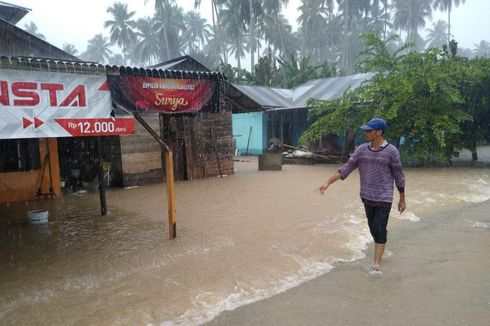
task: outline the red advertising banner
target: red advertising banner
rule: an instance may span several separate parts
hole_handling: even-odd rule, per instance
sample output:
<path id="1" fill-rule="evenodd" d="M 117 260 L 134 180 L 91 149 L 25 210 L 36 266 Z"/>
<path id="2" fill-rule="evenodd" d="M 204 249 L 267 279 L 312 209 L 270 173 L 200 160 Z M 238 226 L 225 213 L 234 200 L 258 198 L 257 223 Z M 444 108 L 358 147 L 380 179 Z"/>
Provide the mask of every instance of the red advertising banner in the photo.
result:
<path id="1" fill-rule="evenodd" d="M 105 118 L 101 119 L 56 119 L 54 120 L 73 136 L 79 137 L 82 136 L 104 136 L 117 134 L 118 135 L 135 134 L 135 124 L 133 118 Z"/>
<path id="2" fill-rule="evenodd" d="M 60 72 L 17 70 L 0 68 L 0 139 L 10 139 L 56 137 L 119 135 L 134 134 L 134 120 L 131 115 L 114 116 L 110 91 L 106 74 L 80 74 Z"/>
<path id="3" fill-rule="evenodd" d="M 123 102 L 132 104 L 133 109 L 140 111 L 160 112 L 169 113 L 179 113 L 198 112 L 208 103 L 213 94 L 213 82 L 209 80 L 177 79 L 167 79 L 154 77 L 132 76 L 119 76 L 119 83 L 111 83 L 111 91 L 116 91 L 124 98 Z"/>

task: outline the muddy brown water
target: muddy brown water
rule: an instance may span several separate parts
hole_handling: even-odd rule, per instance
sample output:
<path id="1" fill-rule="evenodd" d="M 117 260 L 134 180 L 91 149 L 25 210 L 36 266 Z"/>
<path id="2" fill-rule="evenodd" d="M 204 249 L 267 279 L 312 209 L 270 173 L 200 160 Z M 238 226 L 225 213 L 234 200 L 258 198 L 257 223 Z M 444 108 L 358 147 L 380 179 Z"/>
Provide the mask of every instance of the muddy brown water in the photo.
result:
<path id="1" fill-rule="evenodd" d="M 210 320 L 222 311 L 271 296 L 327 272 L 336 265 L 363 257 L 370 239 L 361 203 L 358 197 L 359 178 L 356 171 L 346 180 L 333 185 L 323 197 L 312 191 L 336 171 L 337 165 L 284 165 L 282 171 L 257 171 L 257 159 L 247 158 L 241 162 L 235 162 L 236 173 L 231 176 L 176 183 L 177 220 L 177 239 L 168 240 L 165 185 L 158 184 L 129 189 L 114 189 L 107 192 L 108 216 L 100 217 L 98 193 L 66 194 L 59 200 L 3 204 L 0 209 L 0 324 L 5 325 L 194 325 Z M 490 199 L 490 174 L 488 168 L 459 168 L 438 169 L 406 169 L 407 211 L 401 216 L 393 210 L 388 229 L 395 229 L 404 223 L 415 223 L 420 219 L 429 218 L 434 212 Z M 40 208 L 49 210 L 49 224 L 31 226 L 26 219 L 26 211 Z"/>

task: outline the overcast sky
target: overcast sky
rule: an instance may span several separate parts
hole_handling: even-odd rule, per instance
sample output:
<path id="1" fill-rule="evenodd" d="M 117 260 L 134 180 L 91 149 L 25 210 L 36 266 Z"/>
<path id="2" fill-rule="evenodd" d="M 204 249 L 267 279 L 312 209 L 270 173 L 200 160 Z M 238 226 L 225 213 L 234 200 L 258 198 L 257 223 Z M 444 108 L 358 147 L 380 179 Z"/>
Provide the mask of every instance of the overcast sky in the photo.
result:
<path id="1" fill-rule="evenodd" d="M 104 21 L 111 18 L 106 11 L 108 7 L 119 0 L 87 0 L 83 1 L 65 0 L 3 0 L 33 10 L 25 16 L 17 25 L 22 28 L 31 21 L 37 25 L 39 32 L 45 35 L 47 41 L 61 48 L 64 43 L 74 44 L 79 52 L 85 51 L 88 40 L 99 33 L 109 36 L 108 30 L 104 30 Z M 473 49 L 475 44 L 483 40 L 490 41 L 490 0 L 466 0 L 465 4 L 453 9 L 451 18 L 452 22 L 451 32 L 461 47 Z M 136 18 L 153 15 L 154 0 L 124 0 L 130 10 L 136 11 Z M 298 15 L 297 8 L 301 0 L 290 0 L 289 4 L 284 13 L 294 27 Z M 211 24 L 210 0 L 204 0 L 200 8 L 201 14 Z M 186 11 L 193 9 L 194 0 L 179 0 L 179 4 Z M 433 21 L 440 19 L 447 20 L 447 14 L 438 11 L 433 14 Z M 430 21 L 426 27 L 432 27 Z"/>

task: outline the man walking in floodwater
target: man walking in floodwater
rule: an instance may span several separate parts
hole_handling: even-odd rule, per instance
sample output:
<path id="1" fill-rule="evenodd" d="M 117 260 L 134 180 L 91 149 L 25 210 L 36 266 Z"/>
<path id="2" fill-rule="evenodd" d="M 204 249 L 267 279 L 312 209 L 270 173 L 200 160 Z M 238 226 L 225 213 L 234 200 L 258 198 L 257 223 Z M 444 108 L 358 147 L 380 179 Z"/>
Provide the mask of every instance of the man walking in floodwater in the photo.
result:
<path id="1" fill-rule="evenodd" d="M 364 205 L 370 231 L 375 243 L 374 262 L 371 271 L 376 272 L 380 271 L 382 257 L 387 239 L 387 225 L 393 199 L 393 182 L 397 186 L 400 196 L 398 207 L 400 214 L 406 209 L 404 190 L 405 182 L 399 151 L 395 146 L 388 143 L 384 138 L 384 133 L 387 127 L 386 122 L 379 118 L 373 118 L 365 125 L 360 128 L 364 131 L 364 137 L 368 142 L 361 145 L 357 148 L 346 163 L 330 178 L 316 190 L 323 194 L 329 186 L 340 179 L 345 179 L 355 168 L 359 168 L 360 178 L 360 196 Z"/>

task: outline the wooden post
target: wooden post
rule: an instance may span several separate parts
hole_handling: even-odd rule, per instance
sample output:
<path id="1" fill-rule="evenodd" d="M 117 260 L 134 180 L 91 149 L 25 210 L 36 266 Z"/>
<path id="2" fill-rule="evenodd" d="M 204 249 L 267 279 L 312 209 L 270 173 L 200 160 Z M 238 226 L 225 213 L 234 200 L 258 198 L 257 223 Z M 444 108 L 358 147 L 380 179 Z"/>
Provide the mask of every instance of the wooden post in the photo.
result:
<path id="1" fill-rule="evenodd" d="M 248 153 L 250 141 L 252 130 L 252 126 L 250 126 L 248 138 L 247 144 L 246 151 L 245 155 L 248 155 Z"/>
<path id="2" fill-rule="evenodd" d="M 215 153 L 216 160 L 217 162 L 219 177 L 222 177 L 221 167 L 219 157 L 218 152 L 215 135 L 213 131 L 213 130 L 212 126 L 210 130 L 211 134 L 211 141 L 213 146 L 212 146 Z M 248 148 L 247 151 L 248 153 Z"/>
<path id="3" fill-rule="evenodd" d="M 176 219 L 175 196 L 174 177 L 173 154 L 172 150 L 165 152 L 166 164 L 165 168 L 166 176 L 167 192 L 168 212 L 169 234 L 169 239 L 174 239 L 176 236 Z"/>
<path id="4" fill-rule="evenodd" d="M 279 133 L 280 131 L 280 137 L 281 143 L 284 143 L 284 114 L 283 116 L 284 111 L 282 109 L 280 112 L 279 110 L 280 120 L 280 128 Z"/>
<path id="5" fill-rule="evenodd" d="M 173 153 L 169 147 L 164 141 L 148 124 L 142 117 L 139 113 L 130 111 L 115 101 L 113 102 L 116 106 L 126 112 L 133 114 L 135 118 L 154 138 L 160 145 L 163 151 L 165 151 L 165 168 L 166 176 L 167 192 L 168 212 L 169 234 L 169 239 L 174 239 L 176 236 L 176 218 L 175 195 L 175 190 L 173 160 Z"/>
<path id="6" fill-rule="evenodd" d="M 47 138 L 48 145 L 49 161 L 50 185 L 50 192 L 52 191 L 58 197 L 62 196 L 61 195 L 60 168 L 59 165 L 58 150 L 57 139 L 55 138 Z"/>
<path id="7" fill-rule="evenodd" d="M 57 143 L 56 138 L 47 138 L 39 140 L 40 148 L 41 166 L 39 184 L 35 197 L 37 200 L 41 197 L 51 197 L 53 198 L 61 195 L 58 154 L 57 153 Z M 44 181 L 47 178 L 49 182 L 49 186 L 46 192 L 44 191 L 45 187 L 43 187 Z"/>
<path id="8" fill-rule="evenodd" d="M 146 123 L 139 113 L 134 113 L 135 118 L 155 139 L 161 146 L 161 147 L 165 152 L 166 162 L 165 167 L 167 190 L 168 215 L 169 231 L 169 238 L 173 240 L 176 236 L 176 218 L 175 195 L 175 190 L 173 159 L 173 152 L 160 136 Z"/>

